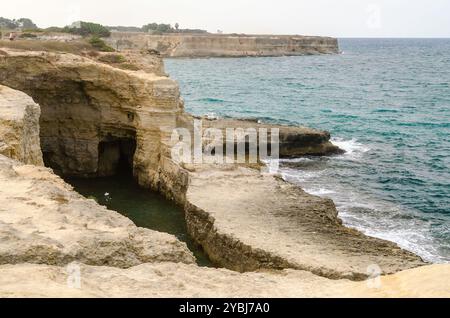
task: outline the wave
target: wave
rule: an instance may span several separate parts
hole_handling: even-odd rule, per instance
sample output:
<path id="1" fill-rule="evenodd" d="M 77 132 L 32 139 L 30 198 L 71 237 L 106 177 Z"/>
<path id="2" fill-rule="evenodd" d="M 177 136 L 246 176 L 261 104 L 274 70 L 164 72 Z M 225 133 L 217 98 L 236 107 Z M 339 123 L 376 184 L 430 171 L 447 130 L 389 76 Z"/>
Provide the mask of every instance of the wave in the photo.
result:
<path id="1" fill-rule="evenodd" d="M 198 102 L 215 103 L 224 103 L 228 102 L 228 101 L 218 98 L 200 98 L 202 99 L 198 99 L 194 100 L 194 102 Z"/>
<path id="2" fill-rule="evenodd" d="M 371 150 L 370 147 L 358 142 L 355 138 L 349 140 L 345 140 L 341 138 L 337 137 L 335 137 L 331 139 L 332 143 L 342 149 L 345 150 L 346 153 L 341 156 L 350 159 L 357 159 L 361 157 L 364 153 L 366 153 Z"/>
<path id="3" fill-rule="evenodd" d="M 313 162 L 313 160 L 309 158 L 302 157 L 302 158 L 283 159 L 279 159 L 279 162 L 282 163 L 300 163 L 309 162 Z"/>
<path id="4" fill-rule="evenodd" d="M 313 195 L 320 196 L 328 196 L 332 194 L 335 194 L 336 192 L 332 190 L 324 188 L 320 188 L 314 189 L 316 188 L 307 189 L 309 188 L 304 188 L 303 190 L 308 193 Z"/>
<path id="5" fill-rule="evenodd" d="M 397 113 L 400 111 L 393 109 L 377 109 L 372 112 L 374 113 Z"/>
<path id="6" fill-rule="evenodd" d="M 305 171 L 297 169 L 282 167 L 281 174 L 284 180 L 300 186 L 306 192 L 313 195 L 330 198 L 334 201 L 340 217 L 346 226 L 359 230 L 367 235 L 394 242 L 403 248 L 417 254 L 427 261 L 437 263 L 448 262 L 450 257 L 438 249 L 443 248 L 450 248 L 449 244 L 444 242 L 433 235 L 433 227 L 446 224 L 445 220 L 440 222 L 430 216 L 425 217 L 420 213 L 403 207 L 391 202 L 375 198 L 348 185 L 343 185 L 337 180 L 332 180 L 325 171 Z"/>

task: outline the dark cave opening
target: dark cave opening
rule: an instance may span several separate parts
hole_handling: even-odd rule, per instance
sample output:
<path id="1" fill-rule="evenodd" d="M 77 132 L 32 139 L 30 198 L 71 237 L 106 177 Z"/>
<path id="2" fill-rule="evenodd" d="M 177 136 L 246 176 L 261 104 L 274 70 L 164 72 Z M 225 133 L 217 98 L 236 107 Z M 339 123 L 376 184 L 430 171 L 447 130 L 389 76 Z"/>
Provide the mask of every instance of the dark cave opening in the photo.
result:
<path id="1" fill-rule="evenodd" d="M 100 142 L 98 148 L 98 177 L 107 177 L 117 175 L 133 175 L 133 160 L 136 147 L 136 140 L 133 138 L 119 138 L 109 137 L 105 140 Z"/>

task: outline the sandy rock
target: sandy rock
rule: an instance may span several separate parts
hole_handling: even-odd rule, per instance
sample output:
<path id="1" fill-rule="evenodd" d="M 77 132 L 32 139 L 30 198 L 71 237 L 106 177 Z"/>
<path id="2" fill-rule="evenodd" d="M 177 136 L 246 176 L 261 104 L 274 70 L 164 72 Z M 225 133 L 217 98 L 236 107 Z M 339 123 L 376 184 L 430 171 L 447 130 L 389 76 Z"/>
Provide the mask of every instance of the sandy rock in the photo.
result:
<path id="1" fill-rule="evenodd" d="M 419 257 L 400 248 L 394 243 L 367 236 L 358 231 L 344 227 L 331 200 L 310 195 L 297 187 L 271 175 L 263 175 L 254 170 L 241 167 L 219 171 L 199 168 L 191 173 L 190 183 L 186 197 L 186 220 L 189 232 L 194 239 L 203 246 L 213 262 L 237 271 L 251 271 L 263 268 L 292 268 L 306 270 L 318 275 L 334 279 L 341 278 L 360 280 L 367 278 L 373 265 L 379 266 L 384 275 L 420 266 L 425 264 Z"/>
<path id="2" fill-rule="evenodd" d="M 165 57 L 187 57 L 191 58 L 206 57 L 233 57 L 256 56 L 287 56 L 321 54 L 335 54 L 339 52 L 338 43 L 337 39 L 326 37 L 316 37 L 275 35 L 228 35 L 206 34 L 193 34 L 151 35 L 144 33 L 113 32 L 110 38 L 106 39 L 109 44 L 114 47 L 121 50 L 134 49 L 153 49 L 159 52 Z"/>
<path id="3" fill-rule="evenodd" d="M 167 261 L 193 263 L 194 257 L 184 244 L 171 235 L 137 227 L 127 218 L 98 204 L 93 200 L 86 199 L 72 190 L 72 188 L 46 168 L 24 165 L 0 155 L 0 264 L 37 263 L 63 265 L 76 260 L 90 265 L 105 265 L 125 268 L 143 263 Z"/>
<path id="4" fill-rule="evenodd" d="M 43 165 L 42 154 L 40 147 L 39 127 L 40 107 L 30 97 L 23 93 L 4 86 L 0 85 L 0 153 L 11 158 L 16 159 L 28 164 Z"/>
<path id="5" fill-rule="evenodd" d="M 242 274 L 226 270 L 202 268 L 194 265 L 167 263 L 156 263 L 154 264 L 144 264 L 127 269 L 89 266 L 81 264 L 73 264 L 69 267 L 27 264 L 7 265 L 0 266 L 0 297 L 219 297 L 223 298 L 244 297 L 352 297 L 450 297 L 450 265 L 435 265 L 418 268 L 364 282 L 353 282 L 346 280 L 331 280 L 314 275 L 309 272 L 290 270 Z M 73 275 L 80 272 L 80 282 Z"/>

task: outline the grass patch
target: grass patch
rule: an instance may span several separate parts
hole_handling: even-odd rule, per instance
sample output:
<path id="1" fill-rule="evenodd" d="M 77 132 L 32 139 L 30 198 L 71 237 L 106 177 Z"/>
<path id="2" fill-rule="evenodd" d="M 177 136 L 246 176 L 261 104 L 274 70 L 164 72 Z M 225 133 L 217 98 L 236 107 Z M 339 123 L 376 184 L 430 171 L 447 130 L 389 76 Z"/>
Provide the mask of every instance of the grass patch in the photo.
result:
<path id="1" fill-rule="evenodd" d="M 67 42 L 51 40 L 35 40 L 31 41 L 26 39 L 18 39 L 14 41 L 4 40 L 0 40 L 0 47 L 19 50 L 32 51 L 58 52 L 69 53 L 77 55 L 82 55 L 82 52 L 87 52 L 94 57 L 98 56 L 98 52 L 112 52 L 116 51 L 101 40 L 101 42 L 96 41 L 87 41 L 84 39 L 76 40 Z"/>
<path id="2" fill-rule="evenodd" d="M 142 70 L 139 67 L 133 64 L 129 63 L 123 63 L 118 66 L 120 69 L 133 71 L 137 71 Z"/>
<path id="3" fill-rule="evenodd" d="M 36 35 L 32 33 L 23 33 L 19 35 L 19 38 L 25 38 L 23 39 L 30 38 L 37 38 L 37 35 Z"/>
<path id="4" fill-rule="evenodd" d="M 119 54 L 109 54 L 101 56 L 98 59 L 99 61 L 110 64 L 118 64 L 123 63 L 126 61 L 125 57 Z"/>

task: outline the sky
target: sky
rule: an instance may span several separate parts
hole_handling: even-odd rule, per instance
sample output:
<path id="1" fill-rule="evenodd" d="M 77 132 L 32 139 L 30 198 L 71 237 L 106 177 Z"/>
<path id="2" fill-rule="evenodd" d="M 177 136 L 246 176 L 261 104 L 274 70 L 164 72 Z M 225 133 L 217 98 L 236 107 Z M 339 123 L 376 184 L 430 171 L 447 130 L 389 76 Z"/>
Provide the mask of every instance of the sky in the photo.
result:
<path id="1" fill-rule="evenodd" d="M 450 37 L 450 0 L 219 0 L 131 0 L 121 1 L 89 0 L 14 0 L 0 6 L 0 16 L 8 18 L 30 18 L 41 27 L 68 25 L 75 21 L 87 21 L 110 25 L 141 26 L 150 22 L 179 24 L 181 28 L 199 28 L 214 32 L 220 30 L 227 33 L 270 34 L 293 34 L 344 37 Z"/>

